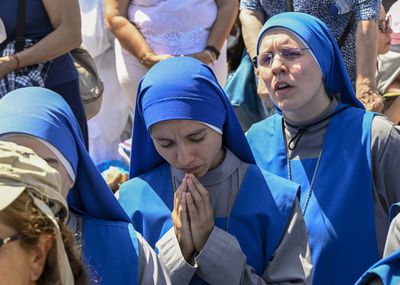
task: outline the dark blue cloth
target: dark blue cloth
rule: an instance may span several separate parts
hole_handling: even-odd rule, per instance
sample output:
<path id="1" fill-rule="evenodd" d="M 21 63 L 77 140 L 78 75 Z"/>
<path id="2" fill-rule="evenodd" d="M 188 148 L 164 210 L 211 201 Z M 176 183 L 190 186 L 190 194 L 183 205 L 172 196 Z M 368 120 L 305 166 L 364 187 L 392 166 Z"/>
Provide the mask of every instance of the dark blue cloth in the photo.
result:
<path id="1" fill-rule="evenodd" d="M 375 280 L 380 280 L 383 285 L 391 285 L 400 284 L 400 249 L 397 250 L 384 258 L 380 260 L 368 269 L 363 275 L 356 283 L 356 285 L 365 285 L 369 284 Z M 389 216 L 389 224 L 400 212 L 400 202 L 394 204 L 390 207 Z M 389 230 L 389 234 L 392 234 Z"/>
<path id="2" fill-rule="evenodd" d="M 313 284 L 353 284 L 361 274 L 379 258 L 378 253 L 373 206 L 371 163 L 370 153 L 371 127 L 374 113 L 354 108 L 350 108 L 335 115 L 329 123 L 323 144 L 320 164 L 306 212 L 304 216 L 307 228 L 311 250 L 313 267 Z M 285 140 L 283 136 L 283 121 L 281 114 L 277 114 L 252 126 L 248 133 L 247 137 L 257 162 L 260 167 L 284 178 L 288 178 L 288 171 Z M 303 160 L 291 160 L 292 180 L 300 184 L 302 190 L 300 204 L 304 208 L 317 159 L 305 159 Z"/>
<path id="3" fill-rule="evenodd" d="M 343 62 L 340 50 L 338 46 L 335 38 L 325 24 L 320 20 L 307 14 L 295 12 L 289 12 L 276 15 L 269 19 L 264 25 L 260 31 L 257 44 L 257 56 L 259 53 L 262 39 L 267 31 L 273 28 L 282 28 L 291 32 L 305 42 L 307 46 L 311 49 L 317 60 L 322 72 L 324 85 L 328 94 L 333 94 L 340 93 L 340 102 L 359 108 L 364 109 L 362 103 L 356 98 L 355 93 Z"/>
<path id="4" fill-rule="evenodd" d="M 153 67 L 140 82 L 138 89 L 134 123 L 133 131 L 130 173 L 130 178 L 135 177 L 166 162 L 156 151 L 149 133 L 149 128 L 153 123 L 174 119 L 184 119 L 201 121 L 215 126 L 223 130 L 223 145 L 233 152 L 240 160 L 250 163 L 254 163 L 254 159 L 238 120 L 223 90 L 218 84 L 215 76 L 210 68 L 199 61 L 189 57 L 178 57 L 159 62 Z"/>
<path id="5" fill-rule="evenodd" d="M 83 234 L 84 243 L 83 250 L 83 255 L 87 263 L 100 277 L 100 284 L 133 284 L 137 283 L 138 260 L 135 234 L 128 228 L 132 227 L 130 218 L 126 214 L 107 185 L 86 151 L 78 124 L 70 108 L 61 96 L 47 89 L 35 87 L 28 87 L 12 91 L 0 101 L 0 136 L 9 133 L 22 133 L 43 139 L 60 151 L 70 163 L 76 176 L 75 183 L 68 195 L 68 204 L 71 209 L 82 216 L 85 222 L 89 225 L 92 220 L 96 219 L 98 227 L 84 225 Z M 88 243 L 87 236 L 91 237 Z"/>
<path id="6" fill-rule="evenodd" d="M 49 18 L 41 0 L 26 0 L 26 7 L 25 32 L 25 38 L 33 39 L 38 41 L 53 31 L 53 28 Z M 52 87 L 72 80 L 78 78 L 78 74 L 75 68 L 70 54 L 65 54 L 53 60 L 47 78 L 45 87 Z M 6 29 L 7 37 L 6 41 L 0 45 L 0 54 L 1 54 L 7 42 L 15 40 L 17 28 L 18 1 L 0 0 L 0 17 L 3 21 Z"/>

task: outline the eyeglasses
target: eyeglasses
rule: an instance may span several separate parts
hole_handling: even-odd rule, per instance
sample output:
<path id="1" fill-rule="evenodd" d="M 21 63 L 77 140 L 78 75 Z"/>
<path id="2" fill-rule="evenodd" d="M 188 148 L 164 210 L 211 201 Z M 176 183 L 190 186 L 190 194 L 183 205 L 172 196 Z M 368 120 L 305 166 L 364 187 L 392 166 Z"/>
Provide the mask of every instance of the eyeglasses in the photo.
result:
<path id="1" fill-rule="evenodd" d="M 26 236 L 25 235 L 18 233 L 20 234 L 17 234 L 7 237 L 0 239 L 0 248 L 5 245 L 13 241 L 20 240 L 18 239 L 22 239 Z"/>
<path id="2" fill-rule="evenodd" d="M 303 55 L 303 51 L 311 49 L 309 48 L 285 48 L 283 49 L 279 49 L 277 53 L 279 54 L 281 58 L 289 62 L 295 60 L 299 58 Z M 276 54 L 276 53 L 268 52 L 269 53 L 265 53 L 255 56 L 253 59 L 253 63 L 256 69 L 260 66 L 265 67 L 271 67 L 274 58 Z"/>
<path id="3" fill-rule="evenodd" d="M 387 18 L 388 19 L 379 19 L 378 22 L 378 28 L 382 33 L 387 34 L 388 34 L 390 27 L 391 29 L 392 23 L 392 18 L 390 14 Z"/>

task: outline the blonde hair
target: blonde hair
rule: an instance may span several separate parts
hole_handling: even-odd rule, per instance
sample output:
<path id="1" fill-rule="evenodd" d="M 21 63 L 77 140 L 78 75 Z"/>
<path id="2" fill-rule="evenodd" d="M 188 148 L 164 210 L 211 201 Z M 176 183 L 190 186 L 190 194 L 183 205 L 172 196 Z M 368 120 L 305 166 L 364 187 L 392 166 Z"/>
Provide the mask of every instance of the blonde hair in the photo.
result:
<path id="1" fill-rule="evenodd" d="M 54 238 L 56 229 L 52 221 L 35 206 L 31 197 L 28 193 L 28 191 L 24 191 L 15 201 L 6 208 L 0 212 L 0 216 L 2 220 L 6 225 L 15 229 L 16 231 L 24 236 L 20 241 L 22 247 L 29 249 L 37 245 L 39 238 L 42 234 L 51 234 Z M 64 223 L 59 223 L 59 226 L 66 253 L 69 261 L 76 285 L 85 285 L 88 283 L 86 270 L 75 247 L 75 241 L 73 235 Z M 48 285 L 57 283 L 57 280 L 51 280 L 55 270 L 57 270 L 57 264 L 51 264 L 48 258 L 43 272 L 38 281 L 38 284 Z"/>

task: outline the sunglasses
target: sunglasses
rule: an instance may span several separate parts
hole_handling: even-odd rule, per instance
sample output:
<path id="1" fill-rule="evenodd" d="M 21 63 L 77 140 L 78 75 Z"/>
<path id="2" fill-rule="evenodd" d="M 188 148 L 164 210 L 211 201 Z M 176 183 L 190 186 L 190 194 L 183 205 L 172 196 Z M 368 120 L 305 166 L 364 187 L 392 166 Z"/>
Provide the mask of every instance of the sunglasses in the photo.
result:
<path id="1" fill-rule="evenodd" d="M 309 48 L 285 48 L 283 49 L 279 49 L 278 52 L 269 52 L 258 55 L 253 58 L 253 63 L 255 67 L 255 68 L 262 67 L 271 67 L 273 60 L 277 53 L 278 55 L 279 53 L 280 58 L 283 59 L 288 62 L 293 61 L 299 58 L 304 54 L 303 51 L 311 49 Z"/>
<path id="2" fill-rule="evenodd" d="M 24 238 L 26 237 L 22 234 L 16 234 L 14 235 L 0 239 L 0 248 L 5 245 L 13 241 L 19 240 Z"/>
<path id="3" fill-rule="evenodd" d="M 390 27 L 391 29 L 392 23 L 392 18 L 390 14 L 387 18 L 388 19 L 379 19 L 378 22 L 378 28 L 382 33 L 387 34 L 388 34 Z"/>

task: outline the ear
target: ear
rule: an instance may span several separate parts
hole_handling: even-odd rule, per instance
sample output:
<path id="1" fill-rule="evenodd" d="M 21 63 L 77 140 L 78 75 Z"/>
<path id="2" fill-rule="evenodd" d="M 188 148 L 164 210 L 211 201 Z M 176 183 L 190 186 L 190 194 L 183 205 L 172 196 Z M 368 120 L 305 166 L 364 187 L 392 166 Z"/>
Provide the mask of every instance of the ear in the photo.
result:
<path id="1" fill-rule="evenodd" d="M 31 268 L 31 280 L 33 281 L 37 281 L 40 277 L 43 272 L 47 259 L 48 253 L 53 243 L 53 236 L 49 234 L 42 234 L 39 238 L 38 244 L 32 249 Z"/>

